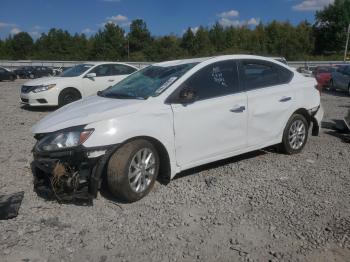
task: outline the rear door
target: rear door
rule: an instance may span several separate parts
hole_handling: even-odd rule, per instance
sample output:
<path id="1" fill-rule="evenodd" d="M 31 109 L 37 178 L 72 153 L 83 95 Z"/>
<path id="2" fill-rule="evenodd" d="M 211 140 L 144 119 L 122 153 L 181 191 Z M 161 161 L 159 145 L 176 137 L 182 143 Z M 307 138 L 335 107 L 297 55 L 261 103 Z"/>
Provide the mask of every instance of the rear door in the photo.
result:
<path id="1" fill-rule="evenodd" d="M 293 88 L 288 84 L 293 77 L 293 73 L 287 69 L 274 63 L 261 60 L 242 60 L 240 64 L 240 76 L 244 84 L 245 89 L 247 93 L 248 103 L 248 147 L 257 147 L 269 145 L 278 140 L 285 127 L 286 123 L 292 114 L 294 109 L 295 97 Z"/>
<path id="2" fill-rule="evenodd" d="M 228 156 L 238 150 L 245 148 L 246 144 L 247 118 L 247 100 L 246 93 L 240 89 L 236 62 L 231 60 L 210 64 L 196 73 L 174 92 L 178 94 L 183 90 L 189 89 L 196 94 L 196 101 L 186 105 L 174 103 L 171 104 L 174 117 L 174 125 L 176 157 L 178 165 L 183 168 L 187 168 L 215 160 L 222 156 Z"/>

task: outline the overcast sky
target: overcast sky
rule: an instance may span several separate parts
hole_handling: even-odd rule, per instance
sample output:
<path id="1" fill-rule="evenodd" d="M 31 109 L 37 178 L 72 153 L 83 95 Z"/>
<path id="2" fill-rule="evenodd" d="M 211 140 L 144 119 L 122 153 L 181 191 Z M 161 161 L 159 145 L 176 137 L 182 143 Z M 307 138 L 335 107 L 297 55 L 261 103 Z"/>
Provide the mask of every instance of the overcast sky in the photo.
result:
<path id="1" fill-rule="evenodd" d="M 194 32 L 199 25 L 210 26 L 218 21 L 224 26 L 240 26 L 246 24 L 253 27 L 260 21 L 265 23 L 272 20 L 289 21 L 294 24 L 306 19 L 313 23 L 315 11 L 320 9 L 335 0 L 195 0 L 119 0 L 0 0 L 0 38 L 26 30 L 36 39 L 42 33 L 53 27 L 64 29 L 72 33 L 84 33 L 88 35 L 93 34 L 107 22 L 115 23 L 123 27 L 127 31 L 131 20 L 140 18 L 145 20 L 152 34 L 159 35 L 172 33 L 181 35 L 186 28 L 191 27 Z"/>

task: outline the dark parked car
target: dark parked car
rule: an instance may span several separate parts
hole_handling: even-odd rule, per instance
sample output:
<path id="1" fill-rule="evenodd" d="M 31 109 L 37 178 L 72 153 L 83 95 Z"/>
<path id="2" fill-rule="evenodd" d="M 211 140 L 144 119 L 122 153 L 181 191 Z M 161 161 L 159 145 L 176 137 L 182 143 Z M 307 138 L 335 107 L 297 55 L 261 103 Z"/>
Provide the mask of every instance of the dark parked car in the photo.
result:
<path id="1" fill-rule="evenodd" d="M 16 79 L 16 74 L 9 70 L 5 68 L 1 67 L 0 68 L 0 81 L 4 80 L 8 80 L 13 81 Z"/>
<path id="2" fill-rule="evenodd" d="M 340 89 L 338 90 L 346 91 L 350 97 L 350 65 L 341 65 L 343 66 L 338 66 L 336 71 L 332 72 L 332 76 L 330 82 L 330 90 L 335 90 Z"/>
<path id="3" fill-rule="evenodd" d="M 34 69 L 32 66 L 24 66 L 20 67 L 14 70 L 14 73 L 20 78 L 26 78 L 28 77 L 28 73 Z"/>
<path id="4" fill-rule="evenodd" d="M 21 78 L 28 78 L 32 79 L 42 77 L 55 75 L 52 69 L 48 67 L 42 66 L 25 66 L 19 68 L 14 71 L 16 75 L 20 77 Z"/>

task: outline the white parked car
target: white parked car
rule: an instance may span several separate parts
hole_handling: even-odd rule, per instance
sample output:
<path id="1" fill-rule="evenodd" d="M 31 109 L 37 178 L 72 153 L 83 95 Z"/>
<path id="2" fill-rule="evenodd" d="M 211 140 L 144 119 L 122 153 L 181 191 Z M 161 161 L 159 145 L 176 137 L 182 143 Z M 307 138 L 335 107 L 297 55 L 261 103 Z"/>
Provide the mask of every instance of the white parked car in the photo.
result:
<path id="1" fill-rule="evenodd" d="M 22 103 L 32 106 L 62 106 L 88 96 L 94 95 L 99 91 L 106 89 L 108 87 L 117 83 L 133 72 L 137 71 L 136 67 L 127 64 L 119 63 L 88 63 L 77 65 L 65 71 L 60 75 L 56 77 L 49 77 L 32 80 L 25 83 L 22 87 L 20 97 Z"/>
<path id="2" fill-rule="evenodd" d="M 211 162 L 277 144 L 285 153 L 292 154 L 300 152 L 304 148 L 311 128 L 313 135 L 318 135 L 323 112 L 320 102 L 320 96 L 314 79 L 307 78 L 283 64 L 272 59 L 255 56 L 239 55 L 208 58 L 165 62 L 152 65 L 133 74 L 117 84 L 94 96 L 76 102 L 66 106 L 47 116 L 33 127 L 33 131 L 38 141 L 34 148 L 35 189 L 53 188 L 56 196 L 66 200 L 79 197 L 83 191 L 95 196 L 104 177 L 112 193 L 129 201 L 135 201 L 143 197 L 150 191 L 158 175 L 171 179 L 181 171 Z M 46 180 L 51 177 L 57 182 L 53 184 Z M 106 179 L 103 174 L 106 169 Z"/>

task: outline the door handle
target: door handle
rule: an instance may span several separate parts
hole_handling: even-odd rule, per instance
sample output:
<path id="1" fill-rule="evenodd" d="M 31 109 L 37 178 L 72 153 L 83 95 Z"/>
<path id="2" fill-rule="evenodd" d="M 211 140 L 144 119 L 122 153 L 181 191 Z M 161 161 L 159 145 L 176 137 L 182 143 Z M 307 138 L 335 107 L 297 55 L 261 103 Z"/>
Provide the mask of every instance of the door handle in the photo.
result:
<path id="1" fill-rule="evenodd" d="M 245 109 L 245 106 L 237 106 L 239 107 L 235 107 L 231 109 L 230 108 L 230 112 L 236 113 L 240 113 L 244 111 L 245 111 L 246 107 Z"/>
<path id="2" fill-rule="evenodd" d="M 107 80 L 110 82 L 114 82 L 114 80 L 112 79 Z"/>
<path id="3" fill-rule="evenodd" d="M 283 97 L 278 101 L 281 102 L 286 102 L 291 100 L 293 98 L 289 97 Z"/>

